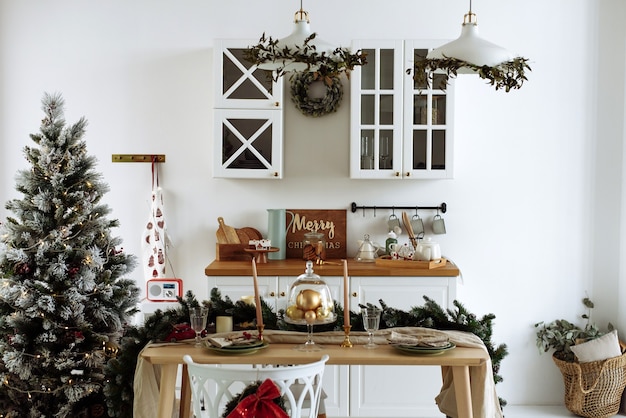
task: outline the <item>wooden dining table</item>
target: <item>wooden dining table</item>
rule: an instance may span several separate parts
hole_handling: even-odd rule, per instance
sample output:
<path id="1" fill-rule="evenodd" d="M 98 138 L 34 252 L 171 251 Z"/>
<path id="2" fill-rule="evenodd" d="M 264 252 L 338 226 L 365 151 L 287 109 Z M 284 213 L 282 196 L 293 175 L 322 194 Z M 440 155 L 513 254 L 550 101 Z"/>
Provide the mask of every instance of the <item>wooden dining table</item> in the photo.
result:
<path id="1" fill-rule="evenodd" d="M 440 366 L 444 368 L 451 367 L 458 414 L 459 418 L 473 418 L 470 379 L 470 368 L 482 366 L 489 358 L 489 354 L 482 348 L 457 347 L 437 355 L 416 355 L 403 353 L 390 345 L 383 345 L 373 350 L 366 349 L 360 344 L 349 348 L 338 345 L 325 345 L 321 351 L 309 352 L 294 350 L 294 344 L 272 344 L 252 354 L 242 355 L 226 355 L 188 344 L 147 346 L 140 355 L 145 360 L 153 365 L 161 366 L 160 386 L 157 418 L 171 418 L 175 400 L 176 379 L 179 366 L 183 365 L 181 388 L 180 417 L 187 418 L 191 416 L 190 390 L 186 367 L 183 362 L 183 356 L 188 353 L 195 362 L 207 364 L 268 364 L 283 365 L 303 364 L 319 360 L 325 354 L 329 355 L 328 365 L 389 365 L 412 366 Z M 432 383 L 441 386 L 441 381 Z"/>

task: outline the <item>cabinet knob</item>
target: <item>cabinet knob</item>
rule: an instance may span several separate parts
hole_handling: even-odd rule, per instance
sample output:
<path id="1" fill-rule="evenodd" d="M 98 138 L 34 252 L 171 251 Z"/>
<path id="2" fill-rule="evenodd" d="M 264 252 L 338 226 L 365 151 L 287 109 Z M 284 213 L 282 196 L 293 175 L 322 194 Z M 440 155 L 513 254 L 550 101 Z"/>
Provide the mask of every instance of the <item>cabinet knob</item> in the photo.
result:
<path id="1" fill-rule="evenodd" d="M 279 176 L 278 172 L 274 172 L 273 175 L 274 177 L 278 177 Z"/>
<path id="2" fill-rule="evenodd" d="M 357 297 L 358 296 L 357 292 L 353 292 L 352 295 L 353 297 Z"/>
<path id="3" fill-rule="evenodd" d="M 395 176 L 398 177 L 400 177 L 400 172 L 395 172 Z"/>
<path id="4" fill-rule="evenodd" d="M 279 107 L 280 105 L 278 101 L 276 101 L 274 105 L 276 106 L 274 107 Z"/>
<path id="5" fill-rule="evenodd" d="M 274 293 L 273 291 L 269 293 L 270 298 L 271 297 L 275 297 L 275 291 Z"/>
<path id="6" fill-rule="evenodd" d="M 283 290 L 280 294 L 281 297 L 285 297 L 286 295 L 286 294 Z"/>
<path id="7" fill-rule="evenodd" d="M 411 173 L 410 172 L 406 172 L 405 176 L 408 177 L 410 177 Z"/>

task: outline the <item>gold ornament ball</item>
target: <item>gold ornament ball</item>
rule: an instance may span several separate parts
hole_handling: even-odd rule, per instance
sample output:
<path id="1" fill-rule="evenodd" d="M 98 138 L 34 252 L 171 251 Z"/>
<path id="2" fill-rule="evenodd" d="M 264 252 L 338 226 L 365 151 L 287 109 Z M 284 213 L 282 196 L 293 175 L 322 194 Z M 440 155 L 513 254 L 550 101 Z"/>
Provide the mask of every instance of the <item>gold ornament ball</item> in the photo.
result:
<path id="1" fill-rule="evenodd" d="M 317 317 L 316 312 L 312 310 L 309 310 L 304 313 L 304 318 L 306 322 L 310 324 L 314 322 L 316 322 L 315 321 Z"/>
<path id="2" fill-rule="evenodd" d="M 296 303 L 299 308 L 305 311 L 314 310 L 318 308 L 321 304 L 321 294 L 315 290 L 309 289 L 304 289 L 297 295 L 296 299 Z"/>
<path id="3" fill-rule="evenodd" d="M 316 309 L 316 314 L 317 318 L 323 319 L 327 318 L 330 312 L 330 309 L 321 306 Z"/>
<path id="4" fill-rule="evenodd" d="M 300 320 L 304 318 L 304 312 L 301 310 L 295 305 L 290 305 L 286 310 L 286 315 L 290 318 L 294 320 Z"/>

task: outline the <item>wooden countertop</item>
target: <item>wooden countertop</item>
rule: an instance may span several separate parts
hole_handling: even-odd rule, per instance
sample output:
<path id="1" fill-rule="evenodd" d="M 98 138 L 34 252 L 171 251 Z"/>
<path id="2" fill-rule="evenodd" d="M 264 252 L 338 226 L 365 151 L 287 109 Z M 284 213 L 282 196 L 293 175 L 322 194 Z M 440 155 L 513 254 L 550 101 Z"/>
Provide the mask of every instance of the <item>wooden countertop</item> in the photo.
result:
<path id="1" fill-rule="evenodd" d="M 427 277 L 455 277 L 461 275 L 458 267 L 448 260 L 446 266 L 432 269 L 378 266 L 373 263 L 358 262 L 348 259 L 348 275 L 353 276 L 404 276 Z M 305 272 L 305 261 L 297 259 L 288 259 L 284 260 L 270 260 L 266 263 L 257 264 L 257 276 L 299 276 Z M 252 264 L 248 261 L 221 261 L 215 260 L 205 268 L 205 276 L 252 276 Z M 314 272 L 321 276 L 343 276 L 343 268 L 340 260 L 327 260 L 327 264 L 314 266 Z"/>

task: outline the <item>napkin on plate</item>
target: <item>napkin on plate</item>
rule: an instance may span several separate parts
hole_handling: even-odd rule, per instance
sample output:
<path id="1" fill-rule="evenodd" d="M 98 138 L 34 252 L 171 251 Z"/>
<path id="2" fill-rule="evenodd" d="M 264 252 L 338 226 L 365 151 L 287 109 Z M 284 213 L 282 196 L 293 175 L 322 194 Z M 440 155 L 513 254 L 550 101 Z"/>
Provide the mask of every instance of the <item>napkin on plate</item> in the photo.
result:
<path id="1" fill-rule="evenodd" d="M 388 339 L 391 344 L 399 344 L 411 346 L 422 347 L 446 347 L 450 344 L 448 336 L 432 336 L 434 335 L 417 336 L 402 334 L 395 331 L 392 331 Z"/>
<path id="2" fill-rule="evenodd" d="M 207 340 L 211 345 L 215 347 L 222 348 L 230 346 L 245 346 L 252 345 L 258 343 L 258 340 L 249 336 L 234 334 L 223 337 L 208 337 Z"/>

